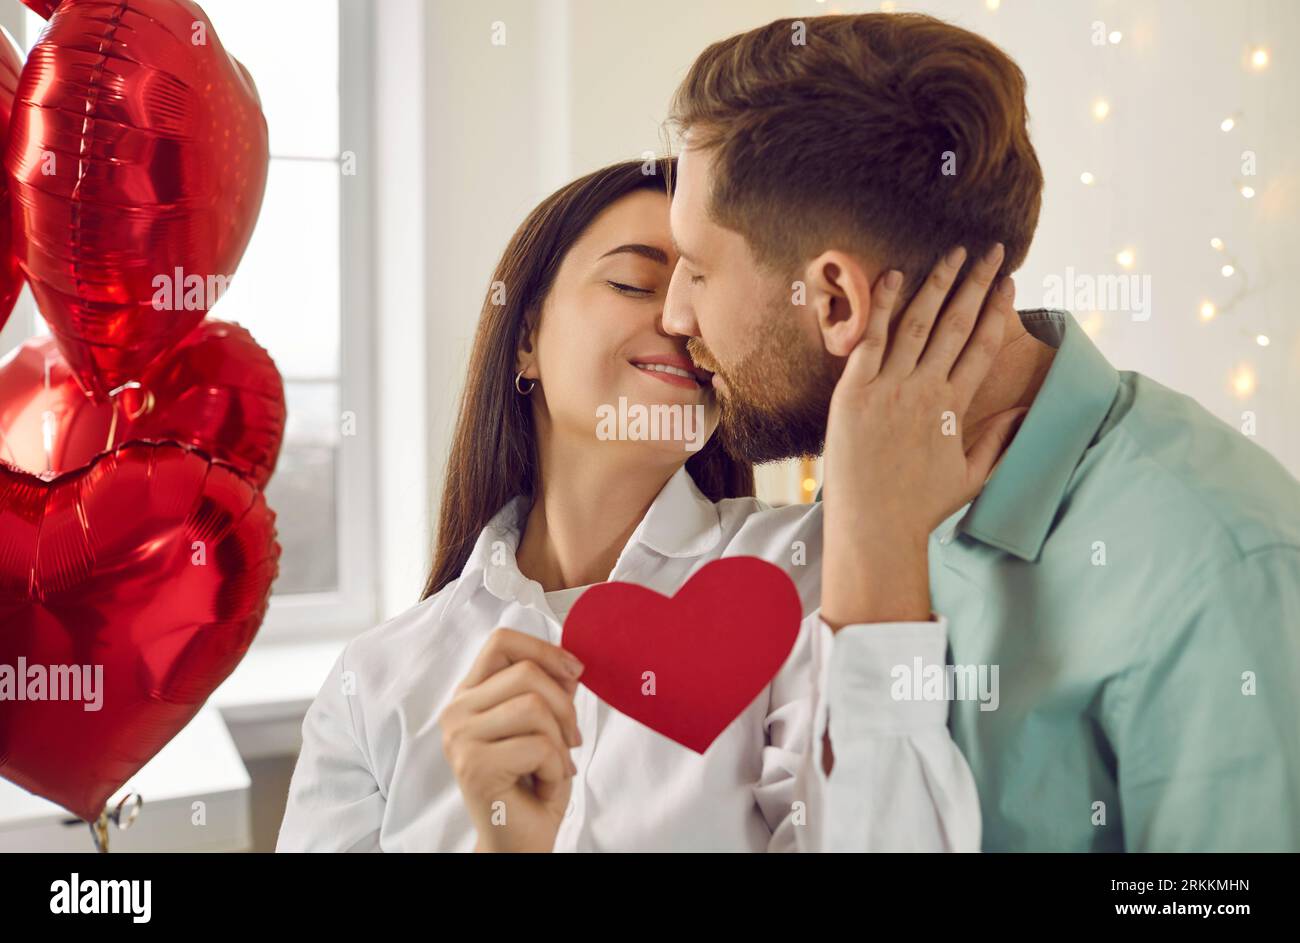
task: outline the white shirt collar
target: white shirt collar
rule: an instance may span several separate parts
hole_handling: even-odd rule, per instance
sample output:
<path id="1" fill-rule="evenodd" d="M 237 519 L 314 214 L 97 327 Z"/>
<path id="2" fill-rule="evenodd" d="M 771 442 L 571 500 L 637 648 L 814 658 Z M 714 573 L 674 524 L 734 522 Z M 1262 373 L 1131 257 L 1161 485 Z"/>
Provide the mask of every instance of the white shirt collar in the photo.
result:
<path id="1" fill-rule="evenodd" d="M 686 557 L 702 555 L 713 549 L 721 539 L 722 531 L 717 507 L 699 489 L 684 466 L 670 478 L 652 504 L 630 539 L 629 544 L 638 542 L 667 557 Z"/>
<path id="2" fill-rule="evenodd" d="M 700 490 L 683 465 L 666 483 L 629 539 L 619 558 L 620 565 L 633 546 L 640 545 L 666 557 L 689 557 L 702 555 L 713 549 L 722 538 L 722 529 L 717 508 Z M 516 554 L 523 524 L 531 505 L 527 496 L 518 496 L 502 507 L 482 530 L 463 569 L 449 606 L 454 604 L 464 593 L 481 586 L 503 601 L 542 602 L 542 586 L 521 573 L 517 565 Z"/>

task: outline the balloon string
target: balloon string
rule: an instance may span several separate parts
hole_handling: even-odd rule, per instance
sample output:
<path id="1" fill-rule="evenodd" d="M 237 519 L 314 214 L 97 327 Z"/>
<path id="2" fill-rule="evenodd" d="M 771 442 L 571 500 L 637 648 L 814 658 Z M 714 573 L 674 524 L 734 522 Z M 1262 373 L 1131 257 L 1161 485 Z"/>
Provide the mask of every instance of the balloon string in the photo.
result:
<path id="1" fill-rule="evenodd" d="M 90 827 L 97 853 L 108 853 L 109 838 L 108 823 L 109 812 L 106 805 L 94 823 L 90 823 Z"/>
<path id="2" fill-rule="evenodd" d="M 134 823 L 143 805 L 143 798 L 139 793 L 131 792 L 124 796 L 112 810 L 106 804 L 94 823 L 88 823 L 98 852 L 106 854 L 109 850 L 109 823 L 112 822 L 120 831 L 128 828 Z"/>
<path id="3" fill-rule="evenodd" d="M 107 440 L 104 451 L 111 451 L 114 445 L 116 429 L 118 420 L 119 404 L 115 398 L 112 403 L 112 416 Z"/>
<path id="4" fill-rule="evenodd" d="M 54 412 L 47 410 L 42 414 L 42 442 L 46 460 L 46 467 L 45 471 L 47 475 L 52 474 L 54 465 L 52 456 L 54 439 L 56 429 Z"/>
<path id="5" fill-rule="evenodd" d="M 117 395 L 128 389 L 142 389 L 142 385 L 137 381 L 129 381 L 108 392 L 108 395 L 113 406 L 113 413 L 108 435 L 105 451 L 111 451 L 114 447 L 120 404 Z M 153 402 L 152 394 L 146 391 L 142 407 L 140 411 L 130 418 L 133 420 L 137 419 L 152 408 Z"/>
<path id="6" fill-rule="evenodd" d="M 52 475 L 54 465 L 52 456 L 54 444 L 55 426 L 53 411 L 46 409 L 42 415 L 42 425 L 41 432 L 43 449 L 46 457 L 46 475 Z M 51 372 L 56 360 L 47 354 L 43 362 L 43 377 L 44 389 L 48 393 L 52 387 Z"/>

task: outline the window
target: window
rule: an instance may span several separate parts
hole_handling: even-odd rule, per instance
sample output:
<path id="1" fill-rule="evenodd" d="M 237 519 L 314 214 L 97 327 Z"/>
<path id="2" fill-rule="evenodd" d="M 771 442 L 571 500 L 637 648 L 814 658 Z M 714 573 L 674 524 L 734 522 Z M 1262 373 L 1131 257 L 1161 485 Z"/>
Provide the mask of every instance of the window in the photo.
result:
<path id="1" fill-rule="evenodd" d="M 264 634 L 355 630 L 372 622 L 375 610 L 369 421 L 368 238 L 369 199 L 362 183 L 340 171 L 346 155 L 363 148 L 366 132 L 367 0 L 204 0 L 202 5 L 223 45 L 254 77 L 268 122 L 271 158 L 264 201 L 253 236 L 229 287 L 209 316 L 242 324 L 269 351 L 284 378 L 288 415 L 281 455 L 265 494 L 276 514 L 282 557 Z M 36 42 L 46 21 L 30 12 L 25 20 L 27 49 Z"/>

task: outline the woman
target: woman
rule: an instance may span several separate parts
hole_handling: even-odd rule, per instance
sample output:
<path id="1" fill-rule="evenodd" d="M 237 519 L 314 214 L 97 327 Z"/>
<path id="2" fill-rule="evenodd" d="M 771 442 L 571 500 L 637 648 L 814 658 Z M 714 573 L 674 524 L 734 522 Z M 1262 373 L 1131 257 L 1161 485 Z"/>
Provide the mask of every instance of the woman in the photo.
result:
<path id="1" fill-rule="evenodd" d="M 307 715 L 277 850 L 792 850 L 821 848 L 823 831 L 806 824 L 834 786 L 821 770 L 820 726 L 814 727 L 815 655 L 821 538 L 821 506 L 768 509 L 754 499 L 752 469 L 733 462 L 711 438 L 719 413 L 708 374 L 694 367 L 680 338 L 664 333 L 659 319 L 675 259 L 668 223 L 668 162 L 619 164 L 576 180 L 542 202 L 515 233 L 498 267 L 482 311 L 444 488 L 435 558 L 421 603 L 348 643 Z M 786 569 L 798 590 L 806 617 L 793 650 L 771 683 L 701 756 L 610 708 L 579 683 L 582 665 L 558 647 L 564 615 L 584 588 L 606 581 L 635 582 L 669 596 L 707 562 L 736 554 L 759 556 Z M 941 725 L 919 730 L 882 730 L 874 775 L 882 790 L 905 780 L 909 794 L 875 804 L 895 825 L 916 819 L 917 834 L 950 836 L 937 845 L 966 844 L 978 833 L 978 810 L 968 771 Z M 661 425 L 654 439 L 608 418 L 654 405 L 679 420 Z"/>

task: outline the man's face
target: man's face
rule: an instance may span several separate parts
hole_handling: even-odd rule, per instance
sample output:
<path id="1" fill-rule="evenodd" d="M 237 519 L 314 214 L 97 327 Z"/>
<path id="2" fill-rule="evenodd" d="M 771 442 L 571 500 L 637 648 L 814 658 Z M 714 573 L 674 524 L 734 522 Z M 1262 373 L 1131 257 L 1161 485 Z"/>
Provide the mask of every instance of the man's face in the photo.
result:
<path id="1" fill-rule="evenodd" d="M 726 449 L 739 460 L 758 463 L 821 453 L 835 372 L 834 362 L 824 347 L 812 309 L 796 302 L 795 273 L 782 275 L 760 265 L 743 236 L 710 220 L 707 209 L 711 185 L 712 154 L 687 147 L 678 157 L 670 219 L 673 238 L 679 257 L 665 300 L 663 324 L 667 333 L 688 336 L 687 348 L 696 364 L 714 373 L 713 384 L 721 405 L 719 434 Z"/>

